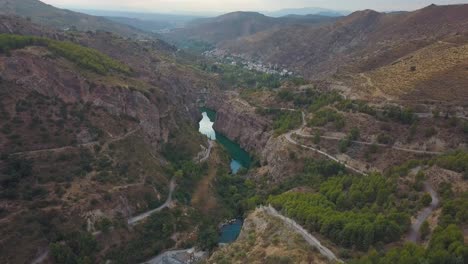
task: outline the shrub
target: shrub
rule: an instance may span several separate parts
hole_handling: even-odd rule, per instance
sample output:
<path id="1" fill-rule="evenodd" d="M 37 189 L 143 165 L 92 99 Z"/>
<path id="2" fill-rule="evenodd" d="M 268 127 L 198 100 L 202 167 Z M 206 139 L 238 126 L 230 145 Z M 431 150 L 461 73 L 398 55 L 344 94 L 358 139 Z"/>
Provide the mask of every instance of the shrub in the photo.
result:
<path id="1" fill-rule="evenodd" d="M 428 128 L 426 129 L 424 134 L 426 138 L 429 138 L 435 136 L 437 134 L 437 130 L 433 127 Z"/>
<path id="2" fill-rule="evenodd" d="M 11 126 L 9 124 L 5 124 L 2 128 L 2 130 L 1 130 L 3 134 L 8 135 L 12 132 Z"/>
<path id="3" fill-rule="evenodd" d="M 421 226 L 419 231 L 421 236 L 421 239 L 425 240 L 429 234 L 430 232 L 430 227 L 428 222 L 427 220 L 423 222 Z"/>
<path id="4" fill-rule="evenodd" d="M 320 131 L 317 131 L 314 135 L 313 139 L 313 143 L 315 144 L 319 144 L 321 140 L 321 135 Z"/>
<path id="5" fill-rule="evenodd" d="M 411 124 L 415 122 L 417 118 L 416 117 L 411 109 L 407 108 L 403 108 L 396 106 L 385 106 L 382 113 L 382 117 L 385 119 L 386 118 L 399 122 L 403 124 Z"/>
<path id="6" fill-rule="evenodd" d="M 344 116 L 335 111 L 330 109 L 324 109 L 326 110 L 321 110 L 315 113 L 313 119 L 309 121 L 309 126 L 323 126 L 331 122 L 335 122 L 335 126 L 342 128 L 344 125 Z"/>
<path id="7" fill-rule="evenodd" d="M 351 145 L 351 141 L 348 139 L 342 139 L 341 141 L 340 139 L 338 146 L 339 150 L 341 153 L 345 153 L 350 145 Z"/>
<path id="8" fill-rule="evenodd" d="M 349 140 L 354 141 L 358 140 L 360 137 L 360 132 L 359 128 L 355 127 L 353 128 L 352 128 L 348 136 L 348 138 Z"/>
<path id="9" fill-rule="evenodd" d="M 429 206 L 431 204 L 432 200 L 432 198 L 429 193 L 424 193 L 424 194 L 421 199 L 421 204 L 425 207 Z"/>
<path id="10" fill-rule="evenodd" d="M 380 133 L 377 137 L 377 142 L 381 144 L 386 144 L 388 145 L 393 143 L 393 138 L 389 135 L 382 133 Z"/>
<path id="11" fill-rule="evenodd" d="M 466 134 L 468 134 L 468 122 L 465 121 L 462 126 L 462 131 Z"/>

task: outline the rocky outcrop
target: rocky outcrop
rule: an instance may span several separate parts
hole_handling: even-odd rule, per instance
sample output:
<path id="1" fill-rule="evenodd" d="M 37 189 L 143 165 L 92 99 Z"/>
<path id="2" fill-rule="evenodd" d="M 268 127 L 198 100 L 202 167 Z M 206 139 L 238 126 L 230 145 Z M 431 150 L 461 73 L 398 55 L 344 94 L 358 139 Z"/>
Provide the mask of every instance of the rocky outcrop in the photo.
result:
<path id="1" fill-rule="evenodd" d="M 286 141 L 285 137 L 279 136 L 281 137 L 271 137 L 267 142 L 265 146 L 261 151 L 260 157 L 262 158 L 261 162 L 264 167 L 268 172 L 269 178 L 272 182 L 281 182 L 286 177 L 290 175 L 294 175 L 294 171 L 298 168 L 295 168 L 296 164 L 292 162 L 289 154 L 291 150 L 291 145 Z"/>
<path id="2" fill-rule="evenodd" d="M 267 142 L 272 135 L 272 129 L 270 121 L 254 113 L 256 109 L 247 103 L 233 96 L 227 95 L 223 95 L 215 98 L 211 98 L 207 103 L 208 107 L 213 109 L 218 113 L 214 125 L 214 129 L 237 143 L 248 152 L 260 155 Z"/>

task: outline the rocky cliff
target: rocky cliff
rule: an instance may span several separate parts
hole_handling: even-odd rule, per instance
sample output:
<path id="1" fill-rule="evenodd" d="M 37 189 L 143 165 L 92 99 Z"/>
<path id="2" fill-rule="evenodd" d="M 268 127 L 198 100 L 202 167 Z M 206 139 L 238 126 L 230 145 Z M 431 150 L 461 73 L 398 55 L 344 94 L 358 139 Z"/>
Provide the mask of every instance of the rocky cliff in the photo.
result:
<path id="1" fill-rule="evenodd" d="M 103 108 L 114 116 L 127 116 L 139 121 L 147 143 L 156 147 L 162 142 L 166 142 L 169 136 L 169 131 L 177 129 L 180 118 L 193 121 L 194 125 L 198 117 L 197 100 L 201 95 L 200 91 L 216 90 L 216 83 L 208 76 L 182 63 L 175 63 L 173 58 L 177 55 L 172 47 L 159 41 L 151 41 L 143 42 L 127 40 L 105 32 L 91 33 L 77 32 L 71 35 L 40 27 L 20 18 L 14 17 L 0 16 L 0 33 L 9 33 L 42 36 L 56 39 L 72 41 L 86 47 L 93 48 L 130 67 L 132 71 L 130 75 L 114 73 L 101 75 L 84 69 L 79 65 L 61 57 L 46 48 L 30 46 L 24 49 L 13 51 L 11 55 L 0 54 L 0 77 L 7 82 L 15 83 L 15 93 L 20 92 L 25 96 L 29 93 L 34 91 L 49 97 L 56 97 L 67 103 L 73 104 L 78 102 Z"/>
<path id="2" fill-rule="evenodd" d="M 4 81 L 16 83 L 22 89 L 22 93 L 27 94 L 33 91 L 49 97 L 56 97 L 67 103 L 76 103 L 80 102 L 104 108 L 110 113 L 117 116 L 128 116 L 138 120 L 149 143 L 154 144 L 167 139 L 168 130 L 167 126 L 163 127 L 161 117 L 168 113 L 169 108 L 167 104 L 156 104 L 154 96 L 152 94 L 145 96 L 141 91 L 95 83 L 86 79 L 78 73 L 59 66 L 54 62 L 28 52 L 16 51 L 13 56 L 0 58 L 0 66 L 2 73 L 1 77 Z"/>
<path id="3" fill-rule="evenodd" d="M 261 151 L 265 146 L 268 140 L 272 135 L 272 129 L 270 121 L 254 113 L 256 108 L 230 94 L 225 94 L 210 98 L 207 103 L 207 107 L 214 109 L 217 113 L 214 129 L 218 132 L 224 135 L 230 139 L 240 144 L 240 146 L 249 152 L 257 155 L 261 155 Z"/>

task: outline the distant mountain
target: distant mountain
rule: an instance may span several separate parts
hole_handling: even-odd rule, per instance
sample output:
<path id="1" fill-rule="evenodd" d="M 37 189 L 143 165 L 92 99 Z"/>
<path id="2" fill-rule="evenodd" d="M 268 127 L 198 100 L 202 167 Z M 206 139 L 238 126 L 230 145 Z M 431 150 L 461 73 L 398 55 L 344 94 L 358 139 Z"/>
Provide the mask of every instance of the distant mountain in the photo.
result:
<path id="1" fill-rule="evenodd" d="M 200 18 L 202 18 L 201 16 L 172 14 L 156 13 L 128 12 L 119 11 L 95 10 L 77 9 L 76 11 L 95 16 L 102 16 L 114 21 L 132 26 L 142 30 L 149 31 L 182 27 L 184 27 L 187 22 Z"/>
<path id="2" fill-rule="evenodd" d="M 117 23 L 101 17 L 97 17 L 54 7 L 37 0 L 0 0 L 0 14 L 7 15 L 15 15 L 30 19 L 34 23 L 50 26 L 60 30 L 74 28 L 81 31 L 107 31 L 128 37 L 141 35 L 142 32 L 129 26 Z"/>
<path id="3" fill-rule="evenodd" d="M 265 62 L 282 65 L 309 78 L 326 78 L 334 75 L 359 74 L 364 73 L 369 79 L 358 77 L 363 86 L 384 88 L 388 92 L 403 92 L 417 87 L 427 92 L 425 96 L 439 98 L 438 87 L 449 87 L 455 91 L 443 95 L 451 95 L 461 98 L 467 98 L 468 93 L 465 87 L 468 83 L 466 76 L 468 53 L 468 5 L 437 6 L 433 5 L 413 12 L 403 12 L 389 14 L 368 10 L 356 12 L 331 24 L 318 27 L 303 25 L 296 25 L 258 33 L 223 44 L 221 48 L 236 54 L 242 54 L 248 57 Z M 433 92 L 428 96 L 428 88 Z"/>
<path id="4" fill-rule="evenodd" d="M 323 8 L 313 7 L 305 7 L 305 8 L 283 9 L 277 11 L 269 12 L 262 12 L 266 15 L 274 17 L 280 17 L 290 15 L 319 15 L 324 16 L 337 17 L 347 15 L 351 13 L 350 11 L 342 11 Z"/>
<path id="5" fill-rule="evenodd" d="M 185 28 L 176 30 L 164 36 L 175 42 L 183 42 L 188 40 L 201 41 L 216 45 L 220 43 L 232 40 L 275 28 L 279 28 L 294 24 L 301 25 L 310 25 L 330 22 L 336 20 L 335 18 L 314 15 L 308 16 L 294 16 L 277 18 L 266 16 L 260 13 L 254 12 L 234 12 L 211 18 L 198 19 L 189 23 Z"/>

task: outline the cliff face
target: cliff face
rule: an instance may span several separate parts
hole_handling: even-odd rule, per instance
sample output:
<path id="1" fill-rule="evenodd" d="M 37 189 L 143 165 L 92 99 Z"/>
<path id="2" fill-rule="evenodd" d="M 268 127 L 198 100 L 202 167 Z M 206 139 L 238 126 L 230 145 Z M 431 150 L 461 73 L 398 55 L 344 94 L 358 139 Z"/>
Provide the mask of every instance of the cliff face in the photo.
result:
<path id="1" fill-rule="evenodd" d="M 162 103 L 157 105 L 153 100 L 154 95 L 144 95 L 141 91 L 103 85 L 88 80 L 76 72 L 65 70 L 52 61 L 43 59 L 42 56 L 38 56 L 28 53 L 19 51 L 10 57 L 3 57 L 0 61 L 0 66 L 3 80 L 16 83 L 22 89 L 22 93 L 27 94 L 33 91 L 49 97 L 56 97 L 67 103 L 75 103 L 79 102 L 91 104 L 95 106 L 104 108 L 110 113 L 117 116 L 128 116 L 138 120 L 143 131 L 149 143 L 154 144 L 167 140 L 168 128 L 162 126 L 161 116 L 167 113 L 168 109 L 168 105 Z"/>
<path id="2" fill-rule="evenodd" d="M 255 108 L 239 99 L 234 99 L 234 96 L 226 95 L 221 95 L 208 99 L 207 106 L 217 112 L 217 117 L 214 125 L 214 129 L 237 143 L 248 152 L 260 155 L 268 140 L 272 135 L 270 121 L 260 116 L 255 114 Z"/>

